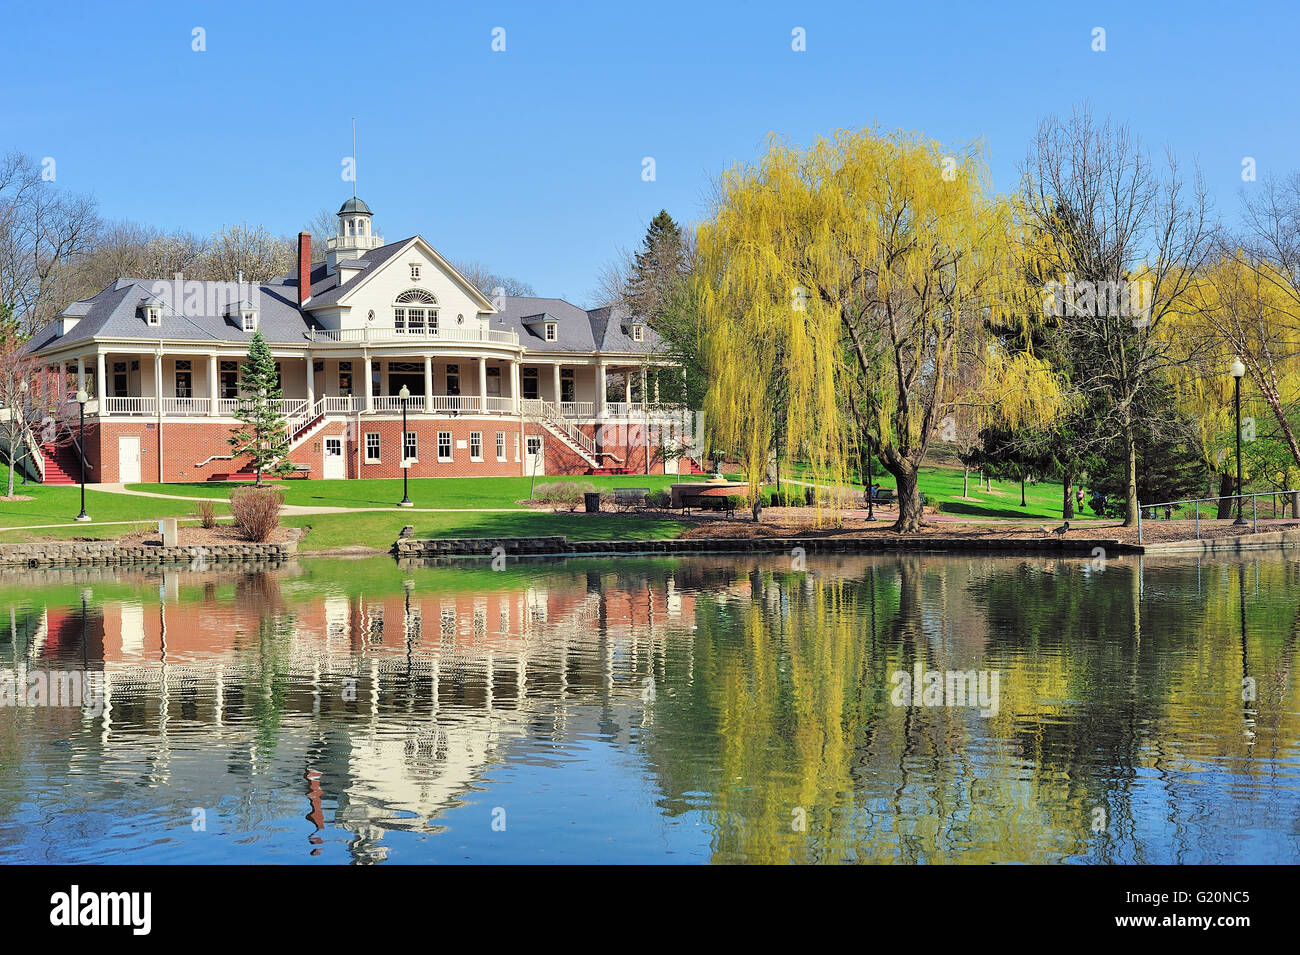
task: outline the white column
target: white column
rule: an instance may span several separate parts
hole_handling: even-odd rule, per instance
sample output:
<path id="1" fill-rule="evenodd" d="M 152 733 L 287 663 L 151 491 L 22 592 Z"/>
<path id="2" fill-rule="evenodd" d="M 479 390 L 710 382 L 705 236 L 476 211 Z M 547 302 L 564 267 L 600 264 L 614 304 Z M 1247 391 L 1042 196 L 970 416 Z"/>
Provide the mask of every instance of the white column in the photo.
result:
<path id="1" fill-rule="evenodd" d="M 655 405 L 659 404 L 660 397 L 659 392 L 660 376 L 658 367 L 656 368 L 653 381 L 653 401 Z"/>
<path id="2" fill-rule="evenodd" d="M 433 364 L 431 355 L 424 356 L 424 379 L 425 409 L 427 413 L 433 411 L 433 395 L 434 391 L 433 378 Z"/>
<path id="3" fill-rule="evenodd" d="M 314 379 L 315 373 L 314 369 L 315 361 L 309 356 L 305 359 L 306 365 L 306 385 L 307 403 L 309 409 L 314 408 L 315 404 L 315 386 Z"/>
<path id="4" fill-rule="evenodd" d="M 85 360 L 82 355 L 77 358 L 78 391 L 83 391 L 86 389 L 85 370 Z"/>
<path id="5" fill-rule="evenodd" d="M 219 364 L 216 352 L 211 352 L 208 357 L 208 372 L 209 416 L 217 416 L 219 403 Z"/>
<path id="6" fill-rule="evenodd" d="M 99 415 L 104 416 L 108 415 L 106 400 L 108 393 L 106 378 L 106 357 L 103 351 L 97 351 L 96 386 L 96 394 L 99 404 Z"/>
<path id="7" fill-rule="evenodd" d="M 373 411 L 373 400 L 372 369 L 369 355 L 365 353 L 361 362 L 364 381 L 364 394 L 365 402 L 364 407 L 367 412 Z"/>
<path id="8" fill-rule="evenodd" d="M 154 391 L 155 407 L 154 411 L 155 415 L 161 415 L 162 411 L 163 385 L 162 387 L 162 356 L 161 349 L 154 354 Z"/>
<path id="9" fill-rule="evenodd" d="M 486 359 L 480 356 L 477 360 L 478 387 L 480 402 L 480 413 L 486 413 L 487 408 L 486 367 Z"/>
<path id="10" fill-rule="evenodd" d="M 558 410 L 561 398 L 561 369 L 559 361 L 553 364 L 553 399 Z"/>
<path id="11" fill-rule="evenodd" d="M 511 388 L 512 409 L 515 414 L 521 413 L 521 400 L 520 395 L 521 373 L 520 374 L 521 362 L 517 359 L 511 360 L 510 390 Z"/>
<path id="12" fill-rule="evenodd" d="M 623 400 L 625 404 L 631 404 L 631 376 L 628 369 L 624 369 L 622 373 L 624 388 L 624 396 Z"/>
<path id="13" fill-rule="evenodd" d="M 604 362 L 598 362 L 597 366 L 596 381 L 596 413 L 598 417 L 602 417 L 605 413 L 607 384 L 606 377 L 606 366 Z"/>

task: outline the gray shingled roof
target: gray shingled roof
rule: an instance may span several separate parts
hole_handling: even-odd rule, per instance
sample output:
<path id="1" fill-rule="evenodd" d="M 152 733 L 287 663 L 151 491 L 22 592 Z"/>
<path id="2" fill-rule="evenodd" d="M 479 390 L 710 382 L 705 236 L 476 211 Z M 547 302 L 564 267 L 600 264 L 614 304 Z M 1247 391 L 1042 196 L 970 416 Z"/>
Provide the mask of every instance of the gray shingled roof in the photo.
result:
<path id="1" fill-rule="evenodd" d="M 155 280 L 122 278 L 89 299 L 72 304 L 64 313 L 83 316 L 65 336 L 57 336 L 57 322 L 44 327 L 27 345 L 29 352 L 102 337 L 135 339 L 145 342 L 156 339 L 237 342 L 246 341 L 251 335 L 227 319 L 230 302 L 209 294 L 211 287 L 224 283 L 203 283 L 204 311 L 200 314 L 178 314 L 172 309 L 164 309 L 160 326 L 149 326 L 140 312 L 141 304 L 151 298 Z M 526 349 L 537 352 L 648 354 L 659 351 L 660 340 L 647 325 L 642 343 L 632 340 L 632 319 L 623 309 L 601 308 L 588 312 L 562 299 L 506 296 L 498 313 L 488 317 L 493 329 L 513 329 Z M 297 275 L 290 274 L 260 285 L 258 330 L 272 343 L 302 344 L 313 320 L 297 306 Z M 311 275 L 312 296 L 307 308 L 331 304 L 410 242 L 409 238 L 364 253 L 362 270 L 340 287 L 337 273 L 327 274 L 323 262 L 314 266 Z M 545 341 L 545 321 L 556 322 L 558 340 Z M 207 303 L 216 306 L 207 315 Z"/>

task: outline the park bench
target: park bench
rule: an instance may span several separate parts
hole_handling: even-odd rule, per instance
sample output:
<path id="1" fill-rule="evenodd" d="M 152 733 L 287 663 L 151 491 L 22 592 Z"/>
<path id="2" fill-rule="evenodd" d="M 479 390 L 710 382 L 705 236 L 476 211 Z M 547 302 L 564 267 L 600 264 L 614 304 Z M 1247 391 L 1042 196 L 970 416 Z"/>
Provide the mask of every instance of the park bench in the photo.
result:
<path id="1" fill-rule="evenodd" d="M 732 513 L 728 500 L 728 495 L 702 493 L 698 494 L 684 494 L 680 497 L 684 512 L 689 516 L 691 509 L 715 511 L 721 511 L 725 513 Z"/>
<path id="2" fill-rule="evenodd" d="M 615 488 L 614 493 L 614 503 L 616 507 L 626 510 L 631 509 L 645 509 L 647 501 L 647 496 L 650 492 L 650 488 Z"/>

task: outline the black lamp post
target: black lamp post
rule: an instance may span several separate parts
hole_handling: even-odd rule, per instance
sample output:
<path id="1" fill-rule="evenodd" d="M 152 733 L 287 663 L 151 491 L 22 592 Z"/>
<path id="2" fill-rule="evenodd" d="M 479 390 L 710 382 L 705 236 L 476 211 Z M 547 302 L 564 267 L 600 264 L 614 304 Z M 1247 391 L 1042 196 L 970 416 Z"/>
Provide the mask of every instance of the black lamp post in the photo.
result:
<path id="1" fill-rule="evenodd" d="M 868 438 L 867 447 L 867 499 L 868 503 L 867 514 L 867 520 L 874 521 L 874 498 L 873 449 Z"/>
<path id="2" fill-rule="evenodd" d="M 79 408 L 79 419 L 80 442 L 79 451 L 81 498 L 81 510 L 75 520 L 81 522 L 87 522 L 91 520 L 85 509 L 85 470 L 86 466 L 85 455 L 84 421 L 85 407 L 88 400 L 87 392 L 83 389 L 77 391 L 76 398 Z"/>
<path id="3" fill-rule="evenodd" d="M 1235 358 L 1229 369 L 1234 381 L 1234 397 L 1236 428 L 1236 474 L 1237 496 L 1237 519 L 1233 522 L 1234 526 L 1239 525 L 1243 526 L 1247 523 L 1244 518 L 1244 506 L 1242 472 L 1241 431 L 1241 412 L 1240 389 L 1241 380 L 1245 373 L 1245 367 L 1239 358 Z"/>
<path id="4" fill-rule="evenodd" d="M 414 503 L 409 499 L 408 488 L 409 462 L 406 453 L 407 417 L 407 405 L 410 395 L 409 388 L 404 384 L 399 391 L 399 397 L 401 402 L 403 427 L 401 438 L 401 465 L 403 473 L 403 499 L 398 505 L 404 507 L 411 507 Z"/>

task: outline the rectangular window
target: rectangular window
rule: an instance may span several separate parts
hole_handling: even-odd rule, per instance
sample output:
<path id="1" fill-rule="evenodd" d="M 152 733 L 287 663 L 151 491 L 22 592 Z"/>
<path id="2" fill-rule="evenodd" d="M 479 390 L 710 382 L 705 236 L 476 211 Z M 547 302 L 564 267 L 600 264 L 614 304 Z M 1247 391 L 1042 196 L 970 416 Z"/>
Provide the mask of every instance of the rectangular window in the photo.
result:
<path id="1" fill-rule="evenodd" d="M 231 400 L 238 398 L 238 361 L 221 361 L 219 373 L 219 398 Z"/>
<path id="2" fill-rule="evenodd" d="M 113 392 L 113 397 L 127 397 L 129 393 L 127 369 L 127 364 L 124 362 L 115 362 L 113 366 L 114 377 Z"/>
<path id="3" fill-rule="evenodd" d="M 560 402 L 576 402 L 576 377 L 575 370 L 571 368 L 561 369 L 561 389 Z"/>
<path id="4" fill-rule="evenodd" d="M 340 371 L 339 376 L 339 395 L 345 397 L 350 397 L 352 394 L 352 372 Z"/>
<path id="5" fill-rule="evenodd" d="M 539 396 L 539 374 L 537 368 L 524 368 L 522 372 L 522 397 L 525 399 L 537 399 Z"/>
<path id="6" fill-rule="evenodd" d="M 452 461 L 452 439 L 451 432 L 445 431 L 438 431 L 438 457 L 439 461 Z"/>
<path id="7" fill-rule="evenodd" d="M 411 263 L 409 267 L 410 269 L 410 279 L 413 281 L 419 281 L 421 276 L 420 277 L 421 268 L 419 264 Z"/>
<path id="8" fill-rule="evenodd" d="M 557 338 L 557 326 L 553 323 L 547 323 L 545 327 L 545 341 L 555 341 Z"/>
<path id="9" fill-rule="evenodd" d="M 498 367 L 486 367 L 486 392 L 489 397 L 500 397 L 501 393 L 501 369 Z"/>
<path id="10" fill-rule="evenodd" d="M 407 315 L 407 328 L 410 333 L 417 334 L 422 334 L 424 331 L 424 321 L 425 313 L 423 309 L 409 309 Z"/>
<path id="11" fill-rule="evenodd" d="M 404 440 L 403 447 L 405 459 L 413 461 L 418 459 L 417 437 L 415 432 L 404 432 Z"/>
<path id="12" fill-rule="evenodd" d="M 458 364 L 448 364 L 446 367 L 446 393 L 450 396 L 460 396 L 459 375 L 459 369 Z"/>
<path id="13" fill-rule="evenodd" d="M 643 339 L 643 327 L 638 324 L 633 326 L 633 340 L 640 343 Z"/>
<path id="14" fill-rule="evenodd" d="M 505 432 L 499 431 L 496 434 L 496 456 L 498 461 L 505 461 Z"/>
<path id="15" fill-rule="evenodd" d="M 365 434 L 365 461 L 368 463 L 378 463 L 380 460 L 380 435 L 376 432 L 370 432 Z"/>
<path id="16" fill-rule="evenodd" d="M 405 309 L 399 308 L 394 308 L 394 328 L 397 333 L 405 333 Z"/>
<path id="17" fill-rule="evenodd" d="M 469 448 L 471 461 L 482 461 L 482 432 L 476 431 L 470 433 Z"/>
<path id="18" fill-rule="evenodd" d="M 190 371 L 176 371 L 175 392 L 177 398 L 192 398 L 192 376 Z"/>

